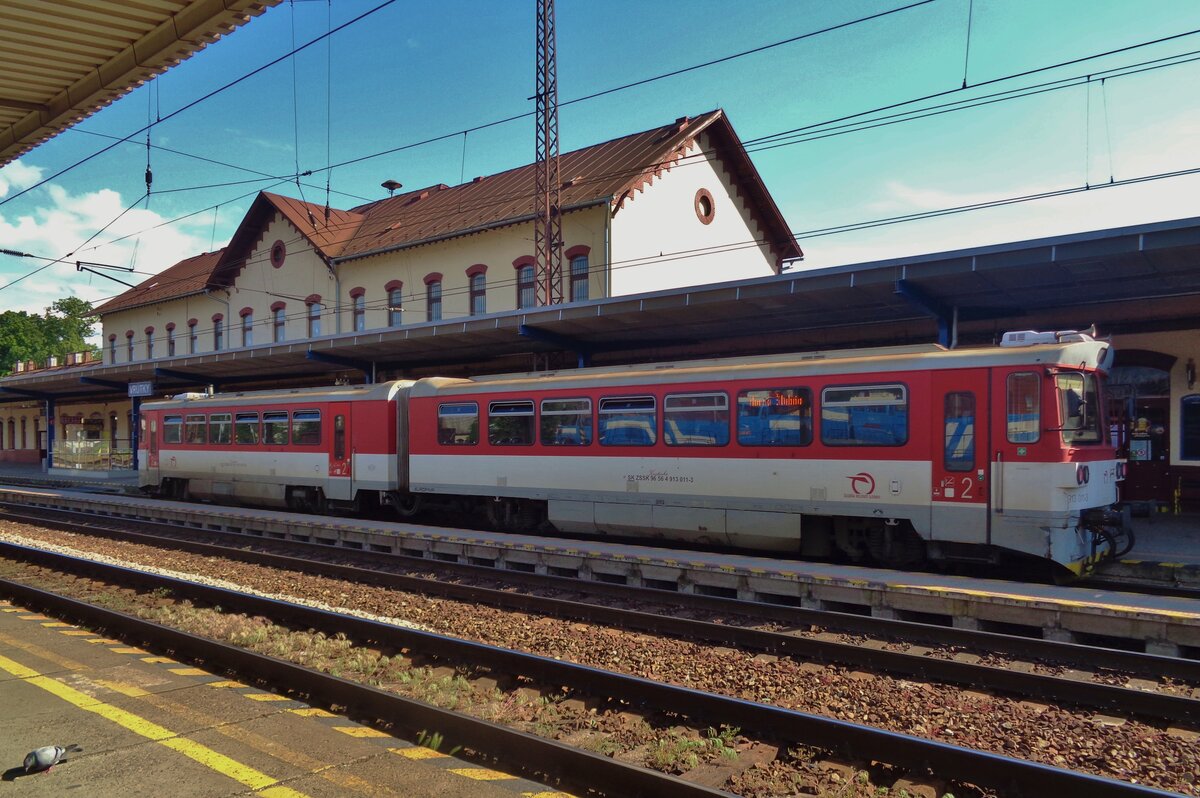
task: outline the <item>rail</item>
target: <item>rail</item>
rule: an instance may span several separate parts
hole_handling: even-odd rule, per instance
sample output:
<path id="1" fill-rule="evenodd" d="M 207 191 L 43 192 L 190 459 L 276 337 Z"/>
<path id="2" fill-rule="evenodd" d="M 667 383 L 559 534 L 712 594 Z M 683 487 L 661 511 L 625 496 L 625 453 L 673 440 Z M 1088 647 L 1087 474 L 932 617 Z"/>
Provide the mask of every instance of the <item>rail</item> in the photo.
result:
<path id="1" fill-rule="evenodd" d="M 1058 798 L 1127 798 L 1171 795 L 1155 789 L 828 718 L 696 690 L 286 602 L 9 543 L 0 543 L 3 555 L 59 570 L 150 590 L 162 589 L 227 610 L 266 616 L 280 623 L 335 633 L 483 667 L 674 712 L 690 718 L 724 724 L 828 750 L 853 760 L 876 759 L 919 773 L 934 771 L 939 777 L 999 790 L 1007 796 L 1041 796 L 1053 793 Z M 285 662 L 5 580 L 0 590 L 13 598 L 172 650 L 178 656 L 203 660 L 208 667 L 224 667 L 304 693 L 320 704 L 344 706 L 365 717 L 391 722 L 408 731 L 436 729 L 451 743 L 500 757 L 509 763 L 537 762 L 539 770 L 576 786 L 618 795 L 720 795 L 724 793 L 559 744 Z"/>

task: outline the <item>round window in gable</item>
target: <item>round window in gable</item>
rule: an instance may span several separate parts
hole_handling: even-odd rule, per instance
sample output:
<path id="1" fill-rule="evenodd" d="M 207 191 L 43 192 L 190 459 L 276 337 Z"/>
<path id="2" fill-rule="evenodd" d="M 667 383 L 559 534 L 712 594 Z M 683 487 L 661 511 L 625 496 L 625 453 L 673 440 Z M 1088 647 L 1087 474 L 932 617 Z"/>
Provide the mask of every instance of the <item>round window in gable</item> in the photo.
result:
<path id="1" fill-rule="evenodd" d="M 712 223 L 715 213 L 715 204 L 712 195 L 707 189 L 701 188 L 696 193 L 694 200 L 694 209 L 699 220 L 706 225 Z"/>
<path id="2" fill-rule="evenodd" d="M 271 265 L 275 268 L 280 268 L 284 263 L 286 256 L 286 246 L 282 240 L 277 240 L 272 244 L 270 252 L 270 259 Z"/>

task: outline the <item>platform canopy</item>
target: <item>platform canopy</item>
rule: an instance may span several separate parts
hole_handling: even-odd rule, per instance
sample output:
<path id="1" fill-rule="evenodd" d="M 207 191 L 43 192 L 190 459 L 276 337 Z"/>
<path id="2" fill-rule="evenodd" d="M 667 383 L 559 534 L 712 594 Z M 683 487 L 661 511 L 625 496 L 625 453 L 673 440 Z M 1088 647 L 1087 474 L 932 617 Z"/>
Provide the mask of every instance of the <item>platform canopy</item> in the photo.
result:
<path id="1" fill-rule="evenodd" d="M 776 276 L 340 334 L 138 362 L 41 370 L 0 379 L 0 403 L 45 398 L 64 400 L 124 394 L 129 382 L 152 383 L 155 396 L 210 386 L 225 390 L 285 384 L 306 385 L 384 377 L 453 376 L 627 363 L 934 342 L 950 328 L 961 345 L 995 342 L 1004 331 L 1082 329 L 1096 323 L 1100 335 L 1200 329 L 1200 217 L 808 271 L 795 270 Z"/>
<path id="2" fill-rule="evenodd" d="M 278 0 L 48 0 L 3 0 L 0 4 L 0 168 L 116 100 L 281 1 Z"/>

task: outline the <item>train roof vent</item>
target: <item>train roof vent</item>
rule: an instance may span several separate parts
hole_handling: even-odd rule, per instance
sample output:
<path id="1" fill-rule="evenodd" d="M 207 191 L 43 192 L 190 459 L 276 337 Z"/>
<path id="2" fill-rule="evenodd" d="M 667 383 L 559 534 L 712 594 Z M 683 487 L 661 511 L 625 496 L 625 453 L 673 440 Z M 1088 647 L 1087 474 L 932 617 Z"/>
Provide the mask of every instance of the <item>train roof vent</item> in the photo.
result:
<path id="1" fill-rule="evenodd" d="M 1000 342 L 1001 347 L 1021 347 L 1048 344 L 1093 341 L 1093 330 L 1083 332 L 1075 330 L 1053 331 L 1046 332 L 1028 330 L 1008 332 L 1004 333 Z"/>
<path id="2" fill-rule="evenodd" d="M 208 394 L 204 392 L 185 392 L 170 397 L 175 400 L 196 400 L 208 398 Z"/>

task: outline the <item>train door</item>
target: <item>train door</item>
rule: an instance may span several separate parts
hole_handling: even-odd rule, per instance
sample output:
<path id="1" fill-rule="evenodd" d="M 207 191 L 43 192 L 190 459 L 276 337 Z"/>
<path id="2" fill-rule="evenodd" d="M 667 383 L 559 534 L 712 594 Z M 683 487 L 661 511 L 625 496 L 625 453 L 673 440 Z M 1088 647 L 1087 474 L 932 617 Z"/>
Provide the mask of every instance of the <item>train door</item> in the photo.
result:
<path id="1" fill-rule="evenodd" d="M 990 543 L 990 461 L 988 372 L 984 369 L 931 372 L 931 411 L 933 438 L 931 449 L 932 482 L 931 509 L 931 535 L 934 540 L 980 544 Z"/>
<path id="2" fill-rule="evenodd" d="M 159 468 L 159 443 L 157 431 L 157 426 L 158 415 L 155 413 L 142 415 L 141 420 L 143 427 L 143 434 L 147 439 L 149 455 L 147 465 L 150 468 Z"/>
<path id="3" fill-rule="evenodd" d="M 329 476 L 352 477 L 352 464 L 353 454 L 350 435 L 351 404 L 347 402 L 338 402 L 329 404 L 330 425 L 331 433 L 329 448 Z"/>

